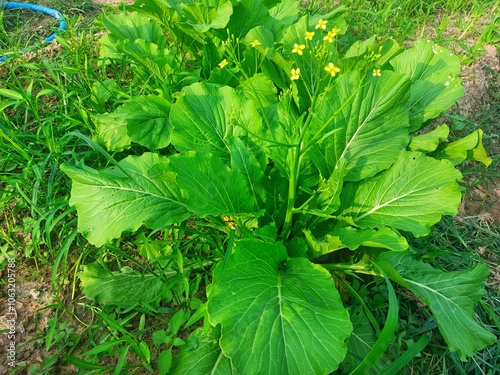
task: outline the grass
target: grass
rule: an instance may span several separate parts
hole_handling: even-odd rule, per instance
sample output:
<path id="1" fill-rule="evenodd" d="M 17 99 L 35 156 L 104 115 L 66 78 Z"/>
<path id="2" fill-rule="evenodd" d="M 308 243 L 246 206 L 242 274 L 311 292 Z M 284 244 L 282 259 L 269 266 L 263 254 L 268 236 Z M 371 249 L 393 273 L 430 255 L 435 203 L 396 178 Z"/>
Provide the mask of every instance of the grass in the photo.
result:
<path id="1" fill-rule="evenodd" d="M 30 341 L 22 349 L 32 347 L 44 355 L 40 363 L 25 363 L 19 367 L 35 374 L 74 372 L 76 368 L 89 373 L 143 373 L 166 367 L 172 355 L 185 345 L 188 332 L 194 328 L 198 309 L 203 301 L 199 292 L 210 281 L 181 272 L 168 298 L 169 304 L 145 306 L 102 305 L 85 299 L 76 276 L 82 265 L 95 264 L 114 272 L 129 267 L 146 274 L 173 264 L 180 268 L 205 267 L 203 261 L 206 248 L 223 248 L 223 238 L 206 235 L 210 228 L 196 232 L 191 228 L 177 228 L 168 235 L 145 232 L 130 236 L 98 249 L 91 246 L 77 233 L 75 210 L 68 207 L 69 185 L 59 166 L 64 162 L 84 162 L 98 169 L 109 163 L 109 156 L 92 141 L 93 126 L 90 114 L 110 111 L 118 104 L 96 95 L 98 84 L 112 78 L 123 96 L 140 89 L 129 78 L 127 68 L 119 66 L 103 66 L 97 57 L 98 46 L 92 35 L 99 32 L 91 22 L 98 10 L 91 0 L 48 0 L 43 5 L 62 11 L 68 19 L 68 31 L 59 40 L 64 47 L 51 52 L 37 51 L 32 59 L 13 58 L 0 66 L 0 269 L 4 268 L 6 256 L 18 258 L 20 273 L 27 278 L 40 279 L 51 291 L 51 300 L 46 307 L 51 313 L 51 318 L 31 332 Z M 498 20 L 491 19 L 498 7 L 497 1 L 440 1 L 424 2 L 413 0 L 381 2 L 347 0 L 343 2 L 353 37 L 362 38 L 375 34 L 392 36 L 401 44 L 429 35 L 436 37 L 438 42 L 461 53 L 463 62 L 470 63 L 479 57 L 485 44 L 498 41 Z M 460 362 L 455 354 L 449 353 L 442 338 L 436 334 L 436 323 L 416 299 L 401 298 L 400 309 L 407 318 L 400 323 L 388 353 L 396 357 L 409 350 L 422 335 L 432 335 L 429 345 L 408 364 L 407 373 L 425 374 L 494 374 L 500 363 L 500 350 L 497 344 L 484 350 L 465 363 Z M 431 236 L 413 241 L 415 248 L 426 249 L 427 256 L 437 265 L 458 270 L 482 261 L 494 271 L 500 257 L 500 234 L 497 227 L 471 214 L 459 220 L 448 218 L 435 227 Z M 487 72 L 490 76 L 486 100 L 473 117 L 467 119 L 457 110 L 446 115 L 456 137 L 462 136 L 479 126 L 485 130 L 485 148 L 492 151 L 493 163 L 489 169 L 471 163 L 464 171 L 469 194 L 479 185 L 488 191 L 496 187 L 500 177 L 499 122 L 500 118 L 499 73 L 494 71 Z M 0 12 L 3 27 L 0 31 L 0 51 L 20 50 L 33 43 L 33 36 L 43 37 L 45 31 L 33 31 L 33 24 L 41 20 L 40 15 Z M 497 280 L 490 278 L 485 298 L 475 311 L 481 319 L 498 336 L 500 305 Z M 383 320 L 389 306 L 374 304 L 372 308 L 377 319 Z M 387 287 L 383 283 L 375 285 L 382 301 L 386 301 Z M 331 2 L 321 0 L 308 4 L 316 9 L 331 7 Z M 189 256 L 193 263 L 179 264 L 182 255 Z M 484 208 L 493 203 L 486 198 Z"/>

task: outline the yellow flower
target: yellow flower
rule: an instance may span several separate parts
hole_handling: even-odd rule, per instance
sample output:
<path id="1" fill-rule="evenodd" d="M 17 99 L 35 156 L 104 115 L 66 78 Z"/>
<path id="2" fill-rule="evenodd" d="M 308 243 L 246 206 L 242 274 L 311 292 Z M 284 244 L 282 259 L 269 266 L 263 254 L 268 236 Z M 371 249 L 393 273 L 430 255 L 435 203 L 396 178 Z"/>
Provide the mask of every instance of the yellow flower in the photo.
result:
<path id="1" fill-rule="evenodd" d="M 326 40 L 330 43 L 334 42 L 333 41 L 334 36 L 332 32 L 330 30 L 324 38 L 322 39 L 326 41 Z"/>
<path id="2" fill-rule="evenodd" d="M 255 40 L 250 43 L 252 47 L 257 47 L 255 46 L 261 45 L 261 42 L 259 40 Z"/>
<path id="3" fill-rule="evenodd" d="M 300 77 L 300 68 L 296 68 L 298 69 L 291 69 L 291 79 L 294 80 L 298 80 Z"/>
<path id="4" fill-rule="evenodd" d="M 226 59 L 223 59 L 218 65 L 221 69 L 228 65 L 228 63 Z"/>
<path id="5" fill-rule="evenodd" d="M 312 40 L 315 34 L 315 32 L 306 32 L 305 39 L 306 40 Z"/>
<path id="6" fill-rule="evenodd" d="M 373 69 L 373 76 L 381 76 L 381 70 L 379 69 Z"/>
<path id="7" fill-rule="evenodd" d="M 330 31 L 329 31 L 325 37 L 324 36 L 323 40 L 327 41 L 326 40 L 330 43 L 332 43 L 335 37 L 340 31 L 341 30 L 335 27 Z"/>
<path id="8" fill-rule="evenodd" d="M 307 47 L 304 45 L 299 45 L 295 43 L 294 46 L 293 50 L 292 48 L 292 53 L 297 53 L 299 55 L 303 55 L 303 51 L 301 51 Z"/>
<path id="9" fill-rule="evenodd" d="M 340 69 L 337 67 L 331 62 L 323 69 L 326 71 L 330 73 L 333 78 L 336 74 L 336 73 L 340 72 Z"/>
<path id="10" fill-rule="evenodd" d="M 317 24 L 316 23 L 315 29 L 324 29 L 322 30 L 326 29 L 326 25 L 328 21 L 326 21 L 322 19 L 320 19 Z"/>
<path id="11" fill-rule="evenodd" d="M 337 28 L 338 27 L 333 27 L 331 31 L 333 35 L 334 36 L 336 36 L 339 32 L 340 34 L 341 29 Z"/>

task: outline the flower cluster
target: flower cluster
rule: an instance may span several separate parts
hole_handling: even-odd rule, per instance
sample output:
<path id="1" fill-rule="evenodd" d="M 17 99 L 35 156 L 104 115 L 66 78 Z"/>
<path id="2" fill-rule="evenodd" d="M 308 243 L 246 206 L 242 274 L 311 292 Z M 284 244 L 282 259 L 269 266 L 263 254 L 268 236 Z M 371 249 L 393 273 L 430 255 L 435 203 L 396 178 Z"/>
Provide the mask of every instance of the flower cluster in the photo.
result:
<path id="1" fill-rule="evenodd" d="M 334 27 L 330 30 L 326 31 L 327 29 L 328 20 L 321 19 L 315 24 L 315 29 L 320 31 L 325 30 L 326 34 L 325 33 L 322 40 L 328 43 L 333 43 L 334 39 L 341 31 L 338 27 Z M 292 54 L 296 54 L 299 56 L 303 56 L 304 52 L 307 48 L 306 44 L 294 43 L 292 50 L 291 49 Z M 340 68 L 336 66 L 331 62 L 328 62 L 324 69 L 326 71 L 333 77 L 340 72 Z M 291 80 L 298 80 L 300 77 L 300 68 L 292 68 L 291 71 Z M 305 41 L 312 41 L 316 34 L 316 31 L 306 31 L 304 37 Z"/>

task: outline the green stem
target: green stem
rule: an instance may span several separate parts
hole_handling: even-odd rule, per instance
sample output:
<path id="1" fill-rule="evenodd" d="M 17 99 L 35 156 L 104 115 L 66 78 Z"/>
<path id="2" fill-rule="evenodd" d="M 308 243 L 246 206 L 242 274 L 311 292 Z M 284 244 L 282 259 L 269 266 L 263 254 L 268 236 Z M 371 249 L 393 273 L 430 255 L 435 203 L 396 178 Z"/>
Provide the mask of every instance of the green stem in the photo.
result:
<path id="1" fill-rule="evenodd" d="M 357 273 L 367 274 L 370 275 L 383 277 L 384 275 L 380 272 L 378 272 L 371 267 L 361 264 L 355 264 L 335 263 L 330 264 L 320 264 L 321 266 L 329 271 L 342 271 L 340 272 L 351 271 Z"/>
<path id="2" fill-rule="evenodd" d="M 293 215 L 296 212 L 295 207 L 295 203 L 297 191 L 297 187 L 302 157 L 304 153 L 304 138 L 312 120 L 312 116 L 317 100 L 318 95 L 317 94 L 313 96 L 313 100 L 311 104 L 311 112 L 307 114 L 305 122 L 303 126 L 299 127 L 300 131 L 300 135 L 298 144 L 290 149 L 292 153 L 289 175 L 289 184 L 287 206 L 283 228 L 281 235 L 282 240 L 286 240 L 289 236 L 291 232 Z"/>
<path id="3" fill-rule="evenodd" d="M 292 218 L 293 218 L 296 195 L 297 186 L 300 164 L 300 150 L 298 146 L 291 148 L 289 152 L 292 152 L 292 161 L 290 166 L 288 195 L 286 212 L 285 219 L 281 236 L 283 240 L 286 240 L 289 236 L 291 232 Z"/>

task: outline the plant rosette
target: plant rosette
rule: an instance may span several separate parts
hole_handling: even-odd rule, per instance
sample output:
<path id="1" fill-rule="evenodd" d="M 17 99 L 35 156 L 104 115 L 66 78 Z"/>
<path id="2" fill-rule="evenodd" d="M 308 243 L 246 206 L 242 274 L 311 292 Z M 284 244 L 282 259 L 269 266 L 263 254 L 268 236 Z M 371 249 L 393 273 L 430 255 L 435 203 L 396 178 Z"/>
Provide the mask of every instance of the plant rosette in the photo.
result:
<path id="1" fill-rule="evenodd" d="M 489 272 L 481 263 L 469 270 L 446 273 L 412 256 L 406 238 L 426 236 L 443 215 L 456 215 L 462 194 L 459 182 L 463 176 L 454 166 L 469 158 L 488 165 L 491 161 L 482 146 L 480 129 L 463 139 L 449 143 L 446 124 L 423 132 L 430 121 L 454 104 L 463 93 L 457 56 L 425 39 L 404 50 L 391 39 L 378 43 L 374 37 L 346 47 L 341 38 L 347 29 L 342 7 L 324 15 L 301 13 L 295 0 L 179 1 L 143 0 L 128 8 L 130 13 L 104 16 L 101 21 L 110 32 L 100 39 L 102 60 L 105 64 L 116 60 L 127 63 L 139 86 L 136 93 L 110 113 L 91 114 L 96 126 L 95 140 L 112 152 L 126 150 L 137 144 L 150 151 L 126 157 L 108 169 L 97 171 L 86 166 L 64 164 L 62 169 L 72 180 L 71 204 L 77 208 L 79 230 L 93 245 L 100 246 L 144 226 L 155 231 L 206 221 L 227 235 L 227 241 L 212 270 L 213 283 L 207 288 L 208 301 L 203 306 L 206 327 L 192 334 L 197 346 L 183 349 L 173 360 L 171 373 L 327 374 L 338 369 L 359 371 L 375 364 L 388 344 L 389 327 L 357 362 L 356 329 L 335 283 L 348 283 L 357 272 L 387 279 L 411 291 L 428 305 L 450 350 L 456 351 L 463 360 L 496 340 L 475 318 L 473 307 L 483 294 L 482 284 Z M 390 298 L 390 312 L 397 320 L 397 299 Z M 96 83 L 95 93 L 104 93 L 102 83 Z"/>

